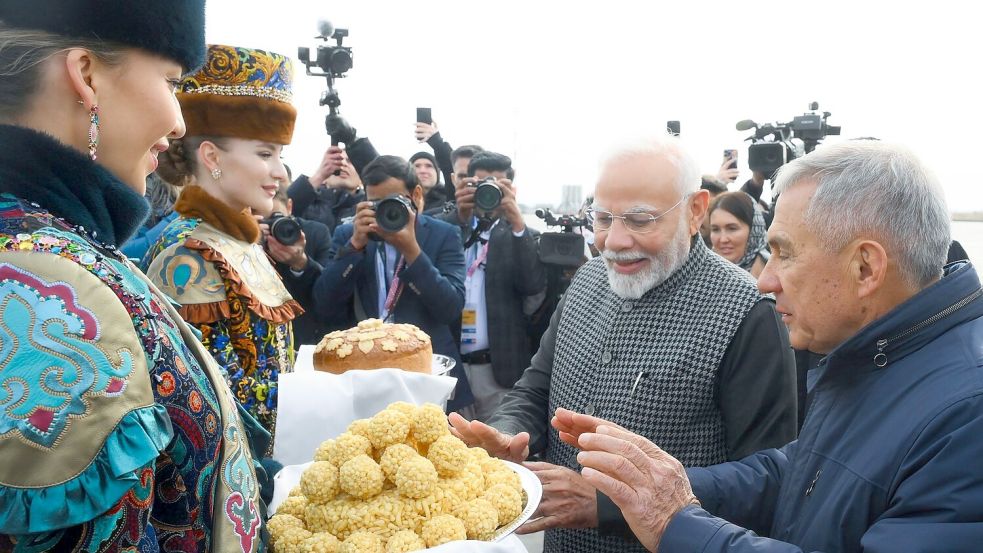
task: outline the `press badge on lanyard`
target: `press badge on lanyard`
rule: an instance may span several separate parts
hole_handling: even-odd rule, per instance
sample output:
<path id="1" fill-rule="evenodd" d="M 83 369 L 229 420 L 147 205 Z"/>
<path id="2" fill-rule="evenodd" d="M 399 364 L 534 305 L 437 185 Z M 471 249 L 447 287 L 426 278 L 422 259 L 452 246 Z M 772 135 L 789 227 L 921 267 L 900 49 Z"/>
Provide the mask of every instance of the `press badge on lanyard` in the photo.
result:
<path id="1" fill-rule="evenodd" d="M 476 258 L 468 268 L 466 275 L 466 300 L 462 315 L 461 340 L 462 346 L 472 346 L 476 344 L 477 340 L 477 317 L 478 303 L 480 299 L 481 290 L 476 287 L 470 285 L 473 277 L 478 268 L 486 261 L 488 252 L 488 242 L 482 245 Z"/>

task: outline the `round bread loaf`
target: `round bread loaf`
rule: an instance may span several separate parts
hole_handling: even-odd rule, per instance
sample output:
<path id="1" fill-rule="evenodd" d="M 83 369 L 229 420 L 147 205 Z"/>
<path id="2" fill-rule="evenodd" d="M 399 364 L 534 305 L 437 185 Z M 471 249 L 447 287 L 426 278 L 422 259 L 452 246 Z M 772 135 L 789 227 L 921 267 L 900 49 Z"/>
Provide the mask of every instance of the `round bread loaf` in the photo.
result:
<path id="1" fill-rule="evenodd" d="M 314 369 L 339 374 L 352 369 L 397 368 L 413 372 L 431 374 L 433 361 L 432 349 L 430 337 L 414 325 L 406 324 L 387 324 L 378 319 L 366 319 L 350 330 L 332 332 L 324 337 L 314 350 Z"/>

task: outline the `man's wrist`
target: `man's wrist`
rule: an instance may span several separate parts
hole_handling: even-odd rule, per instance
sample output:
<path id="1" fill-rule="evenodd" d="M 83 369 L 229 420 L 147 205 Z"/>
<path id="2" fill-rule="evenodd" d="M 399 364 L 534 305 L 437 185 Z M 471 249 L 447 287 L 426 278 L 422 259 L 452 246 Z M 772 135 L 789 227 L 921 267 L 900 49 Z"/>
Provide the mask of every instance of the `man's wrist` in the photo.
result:
<path id="1" fill-rule="evenodd" d="M 360 252 L 364 250 L 367 245 L 367 243 L 358 244 L 353 236 L 348 243 L 349 247 L 354 251 Z"/>
<path id="2" fill-rule="evenodd" d="M 299 258 L 294 260 L 294 262 L 289 265 L 290 269 L 295 272 L 303 272 L 306 268 L 308 264 L 308 259 L 305 253 Z"/>
<path id="3" fill-rule="evenodd" d="M 406 247 L 399 248 L 400 252 L 404 259 L 407 266 L 411 265 L 419 256 L 422 252 L 420 246 L 414 241 Z"/>

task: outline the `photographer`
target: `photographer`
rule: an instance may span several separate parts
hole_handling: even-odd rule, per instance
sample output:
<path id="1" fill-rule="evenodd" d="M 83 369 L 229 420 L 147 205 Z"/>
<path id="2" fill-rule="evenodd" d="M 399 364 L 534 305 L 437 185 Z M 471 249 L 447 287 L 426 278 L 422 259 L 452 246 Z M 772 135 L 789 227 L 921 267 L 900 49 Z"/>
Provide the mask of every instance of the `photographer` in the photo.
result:
<path id="1" fill-rule="evenodd" d="M 486 419 L 493 414 L 501 400 L 529 365 L 535 345 L 529 339 L 527 315 L 537 309 L 546 296 L 546 269 L 539 259 L 537 233 L 526 226 L 518 207 L 512 180 L 514 174 L 509 157 L 497 153 L 480 152 L 470 160 L 466 177 L 458 181 L 456 193 L 457 209 L 440 217 L 460 226 L 465 245 L 466 272 L 464 309 L 462 314 L 461 351 L 465 369 L 475 397 L 475 414 L 478 419 Z M 488 201 L 498 199 L 493 207 Z"/>
<path id="2" fill-rule="evenodd" d="M 317 170 L 309 177 L 301 175 L 291 184 L 287 193 L 292 202 L 297 215 L 306 219 L 324 224 L 332 232 L 343 219 L 354 215 L 356 205 L 365 199 L 361 181 L 348 156 L 347 152 L 338 146 L 331 146 L 325 153 Z"/>
<path id="3" fill-rule="evenodd" d="M 448 404 L 449 411 L 470 405 L 473 401 L 468 381 L 460 364 L 460 356 L 449 326 L 459 318 L 464 305 L 464 257 L 457 228 L 444 222 L 419 213 L 423 206 L 423 191 L 408 163 L 397 156 L 380 156 L 366 167 L 363 172 L 367 201 L 358 204 L 354 221 L 340 225 L 334 232 L 330 256 L 314 288 L 314 300 L 317 311 L 338 327 L 350 326 L 354 321 L 345 319 L 341 306 L 351 306 L 357 321 L 375 317 L 391 322 L 414 324 L 431 336 L 434 351 L 459 361 L 450 374 L 458 379 L 455 395 Z"/>
<path id="4" fill-rule="evenodd" d="M 275 263 L 275 267 L 292 297 L 305 309 L 304 313 L 294 320 L 294 342 L 296 346 L 318 343 L 327 331 L 326 326 L 319 319 L 313 305 L 312 290 L 324 264 L 330 259 L 331 233 L 327 226 L 319 222 L 291 216 L 293 202 L 288 198 L 286 188 L 280 187 L 273 199 L 272 209 L 265 212 L 253 210 L 261 231 L 264 248 Z"/>

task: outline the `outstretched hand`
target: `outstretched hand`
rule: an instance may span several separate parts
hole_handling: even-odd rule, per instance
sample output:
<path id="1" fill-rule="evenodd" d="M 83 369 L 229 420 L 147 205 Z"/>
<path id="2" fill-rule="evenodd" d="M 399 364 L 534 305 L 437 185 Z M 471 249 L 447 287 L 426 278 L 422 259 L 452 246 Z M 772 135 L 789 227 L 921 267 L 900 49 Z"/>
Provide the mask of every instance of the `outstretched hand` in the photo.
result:
<path id="1" fill-rule="evenodd" d="M 469 446 L 482 448 L 492 456 L 512 462 L 520 463 L 528 457 L 530 436 L 526 431 L 513 436 L 505 434 L 477 420 L 469 421 L 457 413 L 451 413 L 448 417 L 451 426 L 450 431 Z"/>

